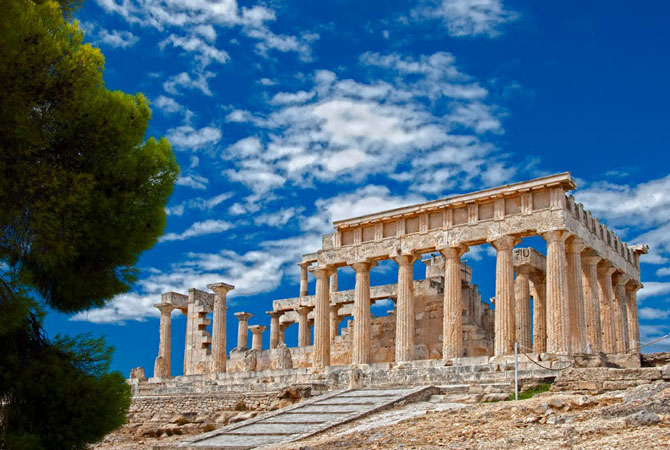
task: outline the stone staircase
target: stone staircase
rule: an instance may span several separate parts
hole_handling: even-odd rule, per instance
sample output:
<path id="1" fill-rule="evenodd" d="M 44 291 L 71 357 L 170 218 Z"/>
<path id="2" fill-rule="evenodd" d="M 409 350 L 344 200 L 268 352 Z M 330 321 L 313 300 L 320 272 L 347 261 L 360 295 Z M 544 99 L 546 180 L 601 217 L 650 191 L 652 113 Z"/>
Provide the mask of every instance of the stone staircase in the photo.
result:
<path id="1" fill-rule="evenodd" d="M 462 384 L 455 384 L 439 386 L 436 387 L 439 393 L 435 394 L 430 397 L 430 402 L 435 403 L 472 403 L 498 401 L 507 400 L 514 391 L 514 383 L 502 382 L 500 383 Z"/>
<path id="2" fill-rule="evenodd" d="M 231 450 L 248 449 L 269 445 L 290 442 L 306 438 L 331 428 L 388 408 L 403 402 L 412 402 L 426 400 L 441 391 L 434 387 L 423 386 L 409 389 L 366 389 L 334 391 L 277 411 L 273 412 L 208 433 L 202 434 L 179 443 L 153 448 L 163 450 L 191 449 L 195 450 L 212 449 Z"/>

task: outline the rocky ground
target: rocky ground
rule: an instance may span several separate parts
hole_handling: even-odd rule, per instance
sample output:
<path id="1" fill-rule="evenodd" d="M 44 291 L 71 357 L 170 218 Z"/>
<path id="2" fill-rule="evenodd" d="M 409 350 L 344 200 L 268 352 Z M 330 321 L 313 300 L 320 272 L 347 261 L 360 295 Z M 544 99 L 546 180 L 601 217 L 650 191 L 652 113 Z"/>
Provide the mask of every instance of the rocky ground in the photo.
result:
<path id="1" fill-rule="evenodd" d="M 543 393 L 527 400 L 471 404 L 422 402 L 402 406 L 334 429 L 308 440 L 273 448 L 310 450 L 340 448 L 345 449 L 431 449 L 443 448 L 464 449 L 514 448 L 531 449 L 580 448 L 617 449 L 670 449 L 670 383 L 656 382 L 621 391 L 614 391 L 598 395 L 584 395 L 565 393 Z M 171 422 L 160 425 L 143 424 L 127 426 L 108 436 L 96 449 L 145 449 L 157 444 L 177 441 L 194 432 L 201 432 L 204 424 L 183 423 L 184 418 L 172 417 Z M 219 426 L 256 415 L 254 411 L 220 412 Z M 209 418 L 207 424 L 216 423 L 217 418 Z"/>

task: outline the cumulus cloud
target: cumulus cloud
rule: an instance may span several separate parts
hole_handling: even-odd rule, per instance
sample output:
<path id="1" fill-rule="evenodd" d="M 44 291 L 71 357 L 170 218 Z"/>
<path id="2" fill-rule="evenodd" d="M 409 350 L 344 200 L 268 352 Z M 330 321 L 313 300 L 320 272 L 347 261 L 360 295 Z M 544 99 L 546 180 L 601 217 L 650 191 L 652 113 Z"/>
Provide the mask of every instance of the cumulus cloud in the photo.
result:
<path id="1" fill-rule="evenodd" d="M 184 107 L 172 98 L 162 95 L 160 95 L 153 101 L 152 105 L 156 108 L 162 112 L 166 114 L 172 114 L 184 111 Z"/>
<path id="2" fill-rule="evenodd" d="M 212 126 L 208 126 L 198 129 L 188 125 L 184 125 L 168 130 L 167 135 L 169 140 L 177 149 L 196 150 L 211 146 L 219 142 L 222 135 L 220 129 Z"/>
<path id="3" fill-rule="evenodd" d="M 131 47 L 136 44 L 140 40 L 137 36 L 132 33 L 128 31 L 124 31 L 114 30 L 108 31 L 104 29 L 101 29 L 98 34 L 98 38 L 99 38 L 101 42 L 111 47 L 118 48 L 126 48 Z"/>
<path id="4" fill-rule="evenodd" d="M 206 199 L 201 197 L 192 198 L 188 200 L 166 208 L 167 215 L 172 215 L 179 216 L 183 215 L 185 211 L 192 210 L 208 211 L 211 210 L 233 196 L 232 192 L 227 192 Z"/>
<path id="5" fill-rule="evenodd" d="M 207 189 L 208 182 L 210 181 L 206 178 L 198 175 L 192 174 L 193 175 L 181 176 L 177 179 L 175 184 L 182 186 L 190 187 L 194 189 L 203 190 Z"/>
<path id="6" fill-rule="evenodd" d="M 645 307 L 639 309 L 639 317 L 642 319 L 650 320 L 667 319 L 670 315 L 670 310 L 663 310 L 652 308 Z"/>
<path id="7" fill-rule="evenodd" d="M 179 240 L 184 240 L 195 237 L 204 235 L 224 232 L 234 227 L 234 225 L 229 222 L 221 220 L 204 220 L 206 221 L 196 222 L 184 231 L 180 233 L 167 233 L 159 238 L 159 242 L 163 242 Z"/>
<path id="8" fill-rule="evenodd" d="M 213 77 L 215 73 L 208 71 L 192 75 L 186 72 L 182 72 L 171 77 L 163 83 L 163 89 L 168 93 L 174 95 L 181 95 L 182 89 L 193 90 L 197 90 L 208 96 L 212 96 L 213 94 L 209 87 L 208 79 Z"/>
<path id="9" fill-rule="evenodd" d="M 483 36 L 492 37 L 499 36 L 502 24 L 518 19 L 518 13 L 505 9 L 502 0 L 431 0 L 426 2 L 414 12 L 421 17 L 438 18 L 443 21 L 449 34 L 456 37 Z"/>

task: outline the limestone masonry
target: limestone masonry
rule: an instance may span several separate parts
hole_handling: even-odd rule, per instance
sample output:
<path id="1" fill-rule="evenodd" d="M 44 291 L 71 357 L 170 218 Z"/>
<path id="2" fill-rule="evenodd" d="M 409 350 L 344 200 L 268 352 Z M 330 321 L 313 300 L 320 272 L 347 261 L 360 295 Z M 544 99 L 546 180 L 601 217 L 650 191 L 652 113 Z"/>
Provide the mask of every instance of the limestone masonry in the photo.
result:
<path id="1" fill-rule="evenodd" d="M 639 331 L 636 293 L 641 287 L 639 258 L 649 250 L 646 245 L 629 246 L 567 194 L 577 186 L 569 172 L 335 222 L 334 232 L 323 236 L 322 249 L 302 256 L 299 296 L 273 301 L 270 312 L 270 348 L 262 349 L 262 336 L 267 327 L 253 324 L 252 314 L 242 311 L 233 313 L 238 321 L 237 346 L 226 355 L 226 295 L 235 287 L 225 283 L 208 284 L 209 293 L 192 288 L 187 295 L 172 292 L 164 293 L 160 304 L 160 342 L 152 379 L 133 382 L 142 389 L 200 383 L 204 379 L 224 390 L 254 390 L 257 383 L 271 386 L 324 379 L 322 375 L 347 373 L 348 383 L 372 384 L 379 371 L 405 367 L 427 384 L 454 373 L 453 366 L 508 364 L 516 342 L 535 359 L 562 364 L 611 365 L 613 361 L 639 362 Z M 491 245 L 496 251 L 494 310 L 484 301 L 472 279 L 472 268 L 460 260 L 467 251 L 477 245 Z M 183 377 L 171 378 L 171 312 L 178 308 L 187 318 Z M 391 259 L 398 264 L 397 284 L 370 287 L 370 272 L 379 261 Z M 337 285 L 337 269 L 350 265 L 355 272 L 355 290 L 339 291 Z M 546 256 L 532 248 L 515 248 L 523 237 L 540 236 L 548 243 Z M 395 306 L 388 316 L 374 317 L 369 310 L 373 302 L 391 299 Z M 413 280 L 413 263 L 423 255 L 434 253 L 422 261 L 426 266 L 426 279 Z M 291 326 L 298 326 L 298 347 L 286 347 L 283 332 Z M 315 293 L 308 293 L 308 274 L 316 279 Z M 338 326 L 346 317 L 354 317 L 339 334 Z"/>

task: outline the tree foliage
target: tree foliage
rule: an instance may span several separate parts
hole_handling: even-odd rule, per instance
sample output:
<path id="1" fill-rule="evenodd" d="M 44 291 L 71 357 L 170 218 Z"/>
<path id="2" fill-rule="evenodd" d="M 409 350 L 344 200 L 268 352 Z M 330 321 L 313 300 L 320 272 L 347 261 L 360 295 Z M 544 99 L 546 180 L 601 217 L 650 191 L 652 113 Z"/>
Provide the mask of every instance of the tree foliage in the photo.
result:
<path id="1" fill-rule="evenodd" d="M 104 59 L 99 50 L 83 42 L 83 35 L 71 17 L 82 0 L 0 0 L 0 233 L 0 449 L 79 449 L 100 439 L 123 422 L 130 402 L 130 390 L 120 373 L 109 373 L 111 351 L 102 340 L 87 336 L 46 338 L 41 323 L 41 305 L 67 313 L 100 306 L 117 294 L 127 291 L 135 279 L 134 265 L 141 253 L 153 246 L 165 227 L 165 206 L 179 171 L 168 141 L 145 137 L 151 110 L 145 97 L 106 89 L 103 79 Z"/>

